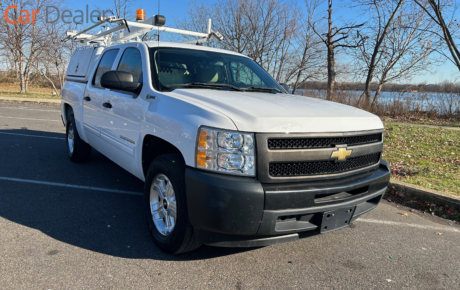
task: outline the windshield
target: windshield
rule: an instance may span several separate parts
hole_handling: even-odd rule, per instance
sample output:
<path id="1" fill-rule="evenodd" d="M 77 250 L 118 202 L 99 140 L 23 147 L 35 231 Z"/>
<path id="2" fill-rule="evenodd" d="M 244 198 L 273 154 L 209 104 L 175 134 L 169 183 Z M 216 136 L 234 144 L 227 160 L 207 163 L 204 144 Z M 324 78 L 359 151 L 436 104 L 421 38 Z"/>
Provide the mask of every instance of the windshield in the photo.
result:
<path id="1" fill-rule="evenodd" d="M 170 91 L 176 89 L 190 88 L 221 89 L 240 91 L 256 91 L 285 92 L 278 83 L 263 69 L 255 62 L 251 59 L 240 56 L 222 53 L 190 49 L 172 48 L 161 48 L 150 48 L 153 82 L 156 90 L 163 91 Z"/>

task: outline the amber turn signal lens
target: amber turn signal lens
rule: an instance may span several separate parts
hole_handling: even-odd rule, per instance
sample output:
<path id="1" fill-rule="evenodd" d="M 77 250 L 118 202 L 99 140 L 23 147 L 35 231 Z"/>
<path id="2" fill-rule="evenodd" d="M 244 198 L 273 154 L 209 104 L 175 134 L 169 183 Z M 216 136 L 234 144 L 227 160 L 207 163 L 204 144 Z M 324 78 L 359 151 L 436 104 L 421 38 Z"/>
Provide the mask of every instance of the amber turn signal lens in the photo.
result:
<path id="1" fill-rule="evenodd" d="M 145 10 L 143 9 L 137 9 L 136 12 L 136 20 L 145 20 Z"/>
<path id="2" fill-rule="evenodd" d="M 201 130 L 200 133 L 199 140 L 198 144 L 200 148 L 201 147 L 206 148 L 207 144 L 207 133 L 209 133 L 205 130 Z"/>
<path id="3" fill-rule="evenodd" d="M 202 167 L 206 167 L 207 163 L 206 164 L 207 156 L 206 152 L 202 151 L 198 151 L 197 154 L 197 165 Z"/>

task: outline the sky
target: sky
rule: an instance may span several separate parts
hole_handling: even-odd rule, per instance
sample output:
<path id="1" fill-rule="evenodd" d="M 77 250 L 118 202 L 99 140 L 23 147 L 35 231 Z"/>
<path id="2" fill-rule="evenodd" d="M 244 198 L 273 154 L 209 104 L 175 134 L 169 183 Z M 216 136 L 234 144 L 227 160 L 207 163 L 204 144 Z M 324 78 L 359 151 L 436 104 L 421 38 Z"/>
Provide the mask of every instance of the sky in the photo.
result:
<path id="1" fill-rule="evenodd" d="M 145 10 L 147 18 L 158 13 L 158 5 L 160 1 L 160 7 L 159 14 L 166 16 L 166 26 L 174 27 L 174 19 L 182 19 L 187 13 L 189 9 L 189 0 L 138 0 L 134 0 L 131 8 L 135 14 L 136 9 L 141 8 Z M 458 69 L 450 62 L 446 60 L 446 63 L 440 66 L 434 68 L 435 72 L 422 74 L 415 77 L 410 81 L 413 83 L 438 83 L 446 80 L 455 81 L 459 76 Z M 111 9 L 113 6 L 113 0 L 100 0 L 96 3 L 86 0 L 81 1 L 72 1 L 68 2 L 69 10 L 85 10 L 86 5 L 89 5 L 90 10 L 96 8 L 96 6 L 102 9 Z M 340 1 L 337 1 L 338 4 L 334 7 L 334 16 L 337 22 L 344 20 L 351 20 L 356 19 L 359 21 L 360 16 L 356 10 L 351 8 L 340 7 Z M 214 3 L 218 0 L 202 0 L 205 5 Z M 304 9 L 305 5 L 303 0 L 294 0 Z M 325 12 L 327 8 L 325 4 L 324 6 L 319 9 Z M 200 4 L 201 0 L 197 0 Z"/>

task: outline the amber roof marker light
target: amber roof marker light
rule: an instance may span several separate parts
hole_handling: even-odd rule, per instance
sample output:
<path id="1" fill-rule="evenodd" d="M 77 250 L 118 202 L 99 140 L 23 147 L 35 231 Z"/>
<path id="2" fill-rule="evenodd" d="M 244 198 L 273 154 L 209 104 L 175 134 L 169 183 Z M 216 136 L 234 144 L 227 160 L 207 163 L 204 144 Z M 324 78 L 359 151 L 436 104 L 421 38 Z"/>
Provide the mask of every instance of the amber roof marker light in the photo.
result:
<path id="1" fill-rule="evenodd" d="M 139 21 L 144 21 L 145 19 L 145 10 L 143 9 L 137 9 L 136 12 L 136 20 Z"/>

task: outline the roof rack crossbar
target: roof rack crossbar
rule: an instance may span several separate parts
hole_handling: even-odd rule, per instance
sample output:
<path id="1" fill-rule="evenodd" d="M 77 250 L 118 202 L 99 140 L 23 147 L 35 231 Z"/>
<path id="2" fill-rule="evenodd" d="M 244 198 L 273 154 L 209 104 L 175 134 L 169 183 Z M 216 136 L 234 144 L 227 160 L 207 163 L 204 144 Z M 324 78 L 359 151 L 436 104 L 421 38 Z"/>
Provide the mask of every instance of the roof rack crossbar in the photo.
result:
<path id="1" fill-rule="evenodd" d="M 100 19 L 101 21 L 79 32 L 67 32 L 67 37 L 61 40 L 64 42 L 71 39 L 81 35 L 88 31 L 89 31 L 107 22 L 115 22 L 116 19 L 115 16 L 112 16 L 108 17 L 101 17 Z"/>
<path id="2" fill-rule="evenodd" d="M 183 42 L 186 43 L 197 43 L 197 44 L 214 39 L 222 40 L 223 36 L 219 33 L 212 30 L 211 27 L 211 19 L 209 19 L 207 27 L 207 33 L 203 33 L 155 25 L 155 15 L 143 21 L 136 22 L 128 21 L 123 18 L 118 19 L 114 16 L 106 17 L 99 17 L 100 22 L 99 22 L 79 32 L 67 32 L 67 37 L 61 40 L 65 42 L 69 40 L 90 43 L 99 42 L 108 46 L 109 46 L 113 43 L 123 43 L 132 41 L 140 36 L 145 34 L 152 30 L 156 30 L 160 32 L 168 32 L 197 37 L 199 39 Z M 112 23 L 119 24 L 118 26 L 98 33 L 94 35 L 85 33 L 107 22 Z M 121 30 L 124 30 L 116 34 L 113 34 Z"/>

